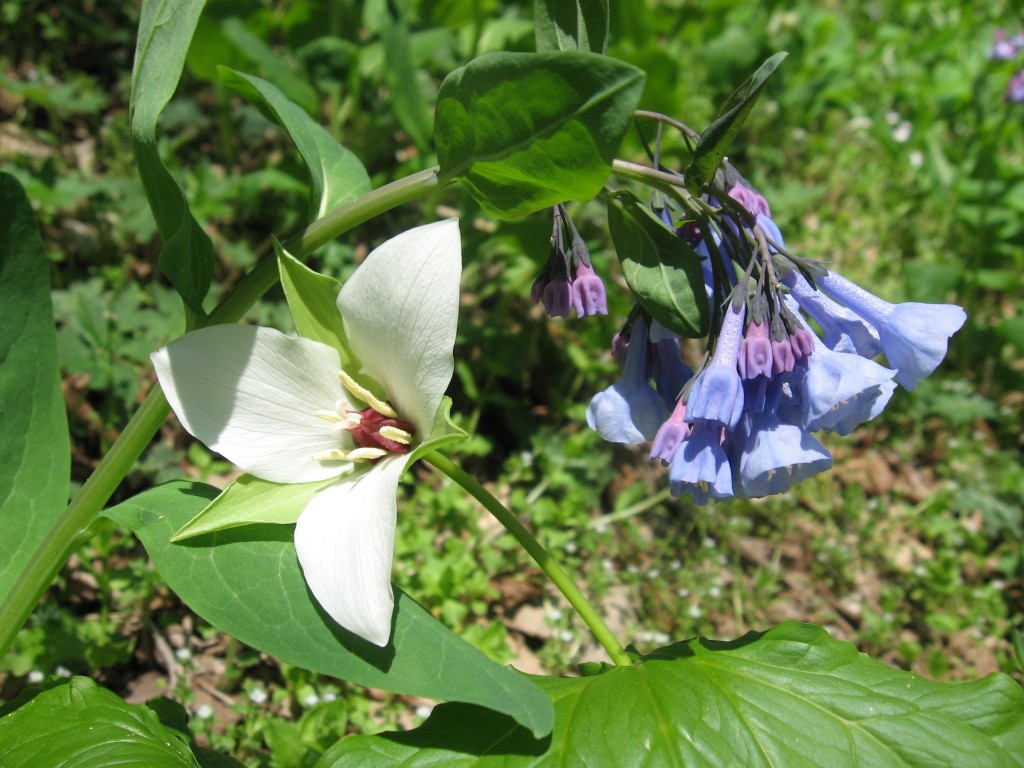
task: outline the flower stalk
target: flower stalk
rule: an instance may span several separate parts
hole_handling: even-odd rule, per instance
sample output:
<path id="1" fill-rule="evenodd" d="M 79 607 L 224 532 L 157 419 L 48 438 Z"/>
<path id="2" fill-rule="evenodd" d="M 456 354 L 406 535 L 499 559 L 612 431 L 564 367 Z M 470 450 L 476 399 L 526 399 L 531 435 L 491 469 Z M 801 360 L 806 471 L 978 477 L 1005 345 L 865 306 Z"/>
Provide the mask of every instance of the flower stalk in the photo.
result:
<path id="1" fill-rule="evenodd" d="M 585 622 L 597 641 L 604 647 L 616 666 L 632 666 L 633 660 L 621 645 L 600 615 L 571 578 L 551 555 L 524 526 L 512 512 L 490 493 L 474 478 L 445 456 L 432 451 L 423 459 L 458 484 L 485 507 L 496 518 L 527 552 Z"/>

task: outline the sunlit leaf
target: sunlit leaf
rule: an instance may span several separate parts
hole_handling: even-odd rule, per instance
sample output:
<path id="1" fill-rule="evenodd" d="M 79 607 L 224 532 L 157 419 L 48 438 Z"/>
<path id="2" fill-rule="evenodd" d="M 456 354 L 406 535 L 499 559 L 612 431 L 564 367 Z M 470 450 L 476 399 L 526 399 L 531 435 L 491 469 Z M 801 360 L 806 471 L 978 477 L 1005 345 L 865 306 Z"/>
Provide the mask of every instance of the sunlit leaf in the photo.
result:
<path id="1" fill-rule="evenodd" d="M 550 738 L 537 739 L 505 717 L 475 706 L 439 705 L 424 725 L 412 731 L 348 738 L 335 745 L 319 762 L 317 768 L 458 766 L 520 768 L 528 766 L 594 765 L 770 768 L 777 765 L 855 768 L 905 766 L 1024 766 L 1024 696 L 1017 682 L 998 674 L 976 682 L 938 683 L 889 667 L 858 652 L 852 644 L 835 641 L 821 628 L 791 621 L 765 633 L 751 633 L 730 643 L 696 638 L 655 652 L 630 668 L 610 668 L 582 678 L 534 678 L 555 703 L 556 723 Z"/>
<path id="2" fill-rule="evenodd" d="M 77 768 L 108 768 L 112 766 L 146 766 L 150 768 L 197 768 L 199 764 L 183 734 L 162 724 L 156 713 L 146 706 L 129 704 L 113 693 L 85 677 L 74 677 L 65 683 L 33 695 L 24 695 L 13 704 L 18 706 L 0 719 L 0 764 L 7 768 L 38 768 L 42 766 L 73 766 Z"/>
<path id="3" fill-rule="evenodd" d="M 487 211 L 500 218 L 515 218 L 570 199 L 588 200 L 599 193 L 643 89 L 644 72 L 616 59 L 591 53 L 565 51 L 540 54 L 512 53 L 487 53 L 450 74 L 441 85 L 436 112 L 435 139 L 443 181 L 460 180 Z"/>

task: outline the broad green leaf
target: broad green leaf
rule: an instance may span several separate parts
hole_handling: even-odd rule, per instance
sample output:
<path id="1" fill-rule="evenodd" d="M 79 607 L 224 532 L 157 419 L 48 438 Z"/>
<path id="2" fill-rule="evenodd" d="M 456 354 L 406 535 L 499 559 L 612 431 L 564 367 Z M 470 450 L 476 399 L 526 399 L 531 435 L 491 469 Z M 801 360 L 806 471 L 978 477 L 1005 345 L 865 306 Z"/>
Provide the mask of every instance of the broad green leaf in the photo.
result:
<path id="1" fill-rule="evenodd" d="M 65 407 L 60 387 L 56 337 L 51 300 L 47 257 L 28 199 L 19 183 L 9 174 L 0 175 L 0 289 L 0 489 L 0 600 L 8 595 L 25 566 L 67 505 L 70 473 L 70 448 Z"/>
<path id="2" fill-rule="evenodd" d="M 428 107 L 420 90 L 416 69 L 412 61 L 409 27 L 402 18 L 393 16 L 387 9 L 381 13 L 382 21 L 382 40 L 385 56 L 384 76 L 390 93 L 390 102 L 399 123 L 419 149 L 424 152 L 429 151 L 432 122 Z"/>
<path id="3" fill-rule="evenodd" d="M 436 111 L 435 140 L 443 181 L 460 180 L 487 211 L 500 218 L 516 218 L 570 199 L 589 200 L 599 192 L 609 173 L 610 165 L 643 91 L 644 72 L 626 63 L 593 53 L 565 51 L 539 54 L 499 52 L 483 55 L 450 74 L 441 85 Z"/>
<path id="4" fill-rule="evenodd" d="M 788 54 L 780 52 L 767 59 L 752 76 L 731 94 L 720 111 L 719 115 L 702 134 L 695 147 L 693 157 L 685 172 L 687 188 L 696 191 L 713 178 L 718 167 L 757 100 L 768 78 Z"/>
<path id="5" fill-rule="evenodd" d="M 229 756 L 198 745 L 189 725 L 189 716 L 181 704 L 166 697 L 159 697 L 145 701 L 145 706 L 156 714 L 163 725 L 169 729 L 179 732 L 187 741 L 201 768 L 245 768 L 244 764 Z"/>
<path id="6" fill-rule="evenodd" d="M 200 535 L 251 524 L 268 524 L 283 525 L 294 524 L 309 501 L 320 491 L 336 482 L 336 478 L 308 483 L 294 484 L 273 483 L 244 473 L 234 481 L 206 507 L 173 534 L 170 541 L 178 542 Z"/>
<path id="7" fill-rule="evenodd" d="M 198 768 L 199 764 L 189 746 L 187 738 L 177 731 L 162 724 L 156 713 L 143 705 L 131 705 L 86 677 L 75 677 L 63 684 L 21 699 L 21 705 L 0 719 L 0 764 L 7 768 L 38 768 L 42 766 L 73 766 L 77 768 L 108 768 L 112 766 L 145 766 L 149 768 Z"/>
<path id="8" fill-rule="evenodd" d="M 222 26 L 223 35 L 234 45 L 239 54 L 258 67 L 280 90 L 286 99 L 297 104 L 310 115 L 316 114 L 319 108 L 319 101 L 315 90 L 299 72 L 285 60 L 277 56 L 270 46 L 248 29 L 243 21 L 237 18 L 224 19 Z"/>
<path id="9" fill-rule="evenodd" d="M 319 218 L 334 208 L 358 198 L 371 190 L 371 183 L 365 169 L 359 159 L 336 140 L 302 108 L 286 98 L 280 90 L 270 83 L 257 77 L 219 66 L 218 73 L 221 81 L 261 108 L 267 116 L 286 130 L 298 149 L 309 170 L 311 181 L 309 208 L 310 221 Z"/>
<path id="10" fill-rule="evenodd" d="M 170 535 L 205 507 L 218 494 L 215 488 L 196 483 L 176 482 L 160 486 L 104 512 L 106 516 L 134 531 L 144 544 L 158 571 L 171 587 L 193 610 L 223 631 L 256 648 L 294 665 L 362 685 L 428 698 L 471 702 L 509 715 L 530 731 L 542 735 L 550 731 L 553 715 L 550 701 L 529 679 L 494 662 L 448 630 L 398 588 L 392 642 L 382 649 L 340 628 L 319 608 L 307 589 L 294 551 L 292 528 L 278 525 L 252 525 L 223 531 L 173 544 Z"/>
<path id="11" fill-rule="evenodd" d="M 937 683 L 887 666 L 858 652 L 852 644 L 833 640 L 819 627 L 789 621 L 765 633 L 751 633 L 730 643 L 699 638 L 673 645 L 645 657 L 632 668 L 609 668 L 599 674 L 574 679 L 534 678 L 554 701 L 556 725 L 549 739 L 536 739 L 506 717 L 470 705 L 440 704 L 422 727 L 406 732 L 347 738 L 333 746 L 317 764 L 318 768 L 459 766 L 649 766 L 724 767 L 815 766 L 819 768 L 918 766 L 1024 766 L 1024 693 L 1008 676 L 993 675 L 977 682 Z"/>
<path id="12" fill-rule="evenodd" d="M 318 341 L 338 350 L 342 369 L 349 369 L 354 359 L 354 355 L 349 346 L 337 302 L 337 298 L 341 288 L 341 283 L 328 276 L 311 270 L 285 251 L 278 241 L 273 239 L 282 284 L 297 333 L 301 336 Z"/>
<path id="13" fill-rule="evenodd" d="M 608 217 L 609 229 L 628 285 L 642 308 L 667 328 L 681 335 L 694 338 L 706 335 L 709 327 L 709 306 L 698 254 L 630 193 L 624 190 L 613 193 L 608 199 Z"/>
<path id="14" fill-rule="evenodd" d="M 534 0 L 534 17 L 536 48 L 538 52 L 566 50 L 590 51 L 601 54 L 606 52 L 609 32 L 609 13 L 608 0 Z"/>
<path id="15" fill-rule="evenodd" d="M 193 318 L 200 319 L 205 316 L 202 304 L 210 286 L 214 263 L 212 243 L 190 212 L 184 193 L 163 163 L 158 152 L 156 132 L 159 115 L 177 88 L 189 44 L 206 0 L 143 0 L 132 79 L 129 115 L 132 138 L 137 165 L 148 200 L 164 243 L 159 259 L 160 268 L 172 283 Z"/>

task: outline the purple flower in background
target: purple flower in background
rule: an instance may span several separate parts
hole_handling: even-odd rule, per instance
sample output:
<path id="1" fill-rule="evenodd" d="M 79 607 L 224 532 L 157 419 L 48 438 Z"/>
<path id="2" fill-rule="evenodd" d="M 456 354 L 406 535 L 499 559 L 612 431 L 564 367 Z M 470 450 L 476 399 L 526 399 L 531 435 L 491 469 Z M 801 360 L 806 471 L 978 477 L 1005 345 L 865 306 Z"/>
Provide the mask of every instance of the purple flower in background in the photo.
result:
<path id="1" fill-rule="evenodd" d="M 1016 55 L 1021 46 L 1021 35 L 1018 35 L 1011 39 L 1007 35 L 1006 31 L 998 28 L 995 32 L 995 39 L 988 53 L 988 58 L 993 60 L 1004 61 L 1013 59 Z"/>
<path id="2" fill-rule="evenodd" d="M 792 298 L 796 300 L 798 309 L 802 310 L 814 320 L 822 330 L 825 344 L 828 348 L 838 352 L 854 353 L 866 357 L 873 357 L 882 351 L 877 330 L 855 312 L 840 305 L 812 287 L 802 276 L 795 272 L 789 272 L 783 278 L 783 283 L 790 289 Z"/>
<path id="3" fill-rule="evenodd" d="M 694 426 L 692 431 L 682 442 L 675 453 L 669 472 L 671 494 L 677 497 L 689 492 L 696 504 L 704 506 L 710 498 L 721 499 L 733 497 L 732 472 L 728 457 L 722 445 L 721 428 L 707 423 L 701 423 Z"/>
<path id="4" fill-rule="evenodd" d="M 753 498 L 783 493 L 795 483 L 831 468 L 832 458 L 828 451 L 802 427 L 782 422 L 777 415 L 767 412 L 746 415 L 744 425 L 736 434 L 735 438 L 746 437 L 734 444 L 743 446 L 733 460 L 736 471 L 737 495 Z"/>
<path id="5" fill-rule="evenodd" d="M 949 339 L 966 321 L 966 312 L 957 305 L 941 305 L 910 302 L 892 305 L 831 271 L 818 281 L 822 288 L 866 320 L 877 329 L 883 351 L 892 367 L 896 369 L 896 380 L 908 390 L 912 390 L 920 379 L 931 374 L 946 355 Z"/>
<path id="6" fill-rule="evenodd" d="M 575 276 L 571 284 L 572 298 L 572 303 L 578 318 L 594 315 L 607 315 L 607 299 L 604 285 L 601 279 L 595 272 L 591 266 L 581 262 L 577 268 Z"/>
<path id="7" fill-rule="evenodd" d="M 1009 82 L 1005 95 L 1005 100 L 1010 103 L 1024 103 L 1024 69 L 1015 75 Z"/>
<path id="8" fill-rule="evenodd" d="M 633 324 L 626 352 L 624 370 L 621 380 L 592 398 L 586 412 L 587 424 L 605 439 L 611 442 L 634 444 L 653 438 L 668 414 L 668 409 L 660 395 L 650 386 L 647 367 L 648 349 L 648 331 L 643 319 L 637 318 Z"/>
<path id="9" fill-rule="evenodd" d="M 728 192 L 729 197 L 737 201 L 755 216 L 762 216 L 771 217 L 771 212 L 769 205 L 764 197 L 752 189 L 740 184 L 736 184 Z"/>
<path id="10" fill-rule="evenodd" d="M 730 304 L 720 331 L 714 355 L 709 365 L 697 376 L 688 399 L 687 421 L 692 424 L 699 420 L 718 422 L 730 430 L 734 429 L 741 415 L 744 401 L 742 381 L 737 368 L 745 311 L 743 305 L 735 306 Z"/>
<path id="11" fill-rule="evenodd" d="M 663 423 L 655 437 L 650 456 L 651 460 L 660 460 L 664 466 L 668 466 L 675 456 L 679 447 L 692 430 L 691 426 L 685 422 L 686 408 L 686 403 L 679 399 L 668 420 Z"/>

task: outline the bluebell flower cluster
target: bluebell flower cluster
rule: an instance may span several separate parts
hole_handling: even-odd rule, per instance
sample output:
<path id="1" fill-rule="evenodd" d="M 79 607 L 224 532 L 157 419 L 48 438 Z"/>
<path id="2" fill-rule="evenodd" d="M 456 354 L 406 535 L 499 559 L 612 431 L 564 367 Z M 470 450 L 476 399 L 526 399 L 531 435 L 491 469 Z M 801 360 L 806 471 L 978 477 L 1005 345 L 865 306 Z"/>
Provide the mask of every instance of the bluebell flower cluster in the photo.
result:
<path id="1" fill-rule="evenodd" d="M 607 315 L 607 296 L 603 282 L 594 270 L 587 247 L 563 205 L 556 205 L 553 210 L 553 225 L 549 258 L 541 273 L 532 286 L 531 297 L 534 304 L 542 304 L 549 316 L 567 318 L 574 309 L 578 318 L 600 314 Z"/>
<path id="2" fill-rule="evenodd" d="M 766 200 L 735 173 L 736 179 L 718 197 L 703 198 L 716 215 L 675 227 L 672 216 L 663 209 L 658 212 L 664 222 L 692 244 L 702 263 L 706 293 L 712 301 L 713 320 L 708 353 L 695 373 L 681 360 L 679 340 L 637 307 L 613 343 L 613 352 L 623 363 L 623 378 L 592 399 L 586 415 L 589 425 L 607 440 L 623 443 L 652 442 L 650 457 L 667 467 L 672 495 L 689 494 L 697 505 L 712 499 L 761 497 L 785 492 L 795 483 L 832 467 L 832 455 L 812 434 L 824 430 L 844 435 L 882 413 L 898 384 L 909 390 L 934 371 L 946 354 L 949 338 L 966 322 L 961 306 L 886 302 L 827 268 L 789 254 Z M 888 367 L 873 359 L 884 354 Z"/>
<path id="3" fill-rule="evenodd" d="M 997 29 L 995 33 L 995 39 L 988 53 L 988 58 L 997 61 L 1008 61 L 1013 60 L 1024 46 L 1024 32 L 1009 37 L 1004 29 Z M 1024 70 L 1020 70 L 1013 77 L 1008 84 L 1004 97 L 1007 102 L 1014 103 L 1024 103 Z"/>

